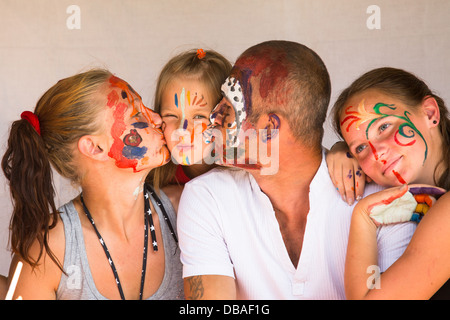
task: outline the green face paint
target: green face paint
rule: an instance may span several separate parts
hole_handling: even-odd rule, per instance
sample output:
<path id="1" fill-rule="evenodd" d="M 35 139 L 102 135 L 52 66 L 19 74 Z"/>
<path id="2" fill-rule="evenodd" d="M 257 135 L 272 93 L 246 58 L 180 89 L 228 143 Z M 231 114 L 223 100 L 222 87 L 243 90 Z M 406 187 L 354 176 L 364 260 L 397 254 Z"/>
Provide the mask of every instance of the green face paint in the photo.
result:
<path id="1" fill-rule="evenodd" d="M 403 115 L 398 115 L 389 112 L 397 109 L 394 104 L 376 103 L 373 108 L 373 112 L 367 111 L 364 105 L 364 100 L 362 100 L 358 106 L 357 111 L 348 111 L 354 106 L 348 106 L 345 110 L 346 117 L 341 122 L 341 126 L 348 122 L 346 129 L 348 133 L 350 128 L 354 123 L 356 130 L 359 130 L 359 126 L 365 122 L 370 121 L 366 129 L 366 138 L 369 139 L 369 130 L 373 123 L 384 118 L 391 116 L 405 121 L 399 127 L 394 137 L 396 143 L 402 146 L 411 146 L 416 142 L 415 138 L 416 134 L 422 139 L 425 145 L 424 162 L 426 161 L 428 153 L 428 146 L 422 134 L 410 119 L 411 112 L 404 111 Z M 413 140 L 410 142 L 405 144 L 400 142 L 397 135 Z"/>

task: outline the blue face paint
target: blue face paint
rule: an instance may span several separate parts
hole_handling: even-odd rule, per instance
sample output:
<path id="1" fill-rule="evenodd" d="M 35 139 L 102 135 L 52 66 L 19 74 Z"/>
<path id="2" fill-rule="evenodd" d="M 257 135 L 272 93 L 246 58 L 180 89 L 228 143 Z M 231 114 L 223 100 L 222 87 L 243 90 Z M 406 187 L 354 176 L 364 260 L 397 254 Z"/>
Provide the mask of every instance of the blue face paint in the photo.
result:
<path id="1" fill-rule="evenodd" d="M 133 123 L 132 126 L 138 129 L 143 129 L 148 127 L 149 126 L 147 122 L 135 122 L 137 123 Z"/>
<path id="2" fill-rule="evenodd" d="M 148 148 L 144 147 L 124 146 L 122 153 L 124 157 L 125 157 L 129 159 L 142 159 L 145 155 L 147 151 L 147 149 Z"/>
<path id="3" fill-rule="evenodd" d="M 125 157 L 129 159 L 142 159 L 145 155 L 148 149 L 144 146 L 145 147 L 138 147 L 141 142 L 142 142 L 142 138 L 139 134 L 136 129 L 131 129 L 129 134 L 128 134 L 124 137 L 123 141 L 125 145 L 122 151 L 122 155 Z M 148 127 L 147 123 L 143 122 L 138 122 L 132 125 L 139 124 L 146 124 Z"/>

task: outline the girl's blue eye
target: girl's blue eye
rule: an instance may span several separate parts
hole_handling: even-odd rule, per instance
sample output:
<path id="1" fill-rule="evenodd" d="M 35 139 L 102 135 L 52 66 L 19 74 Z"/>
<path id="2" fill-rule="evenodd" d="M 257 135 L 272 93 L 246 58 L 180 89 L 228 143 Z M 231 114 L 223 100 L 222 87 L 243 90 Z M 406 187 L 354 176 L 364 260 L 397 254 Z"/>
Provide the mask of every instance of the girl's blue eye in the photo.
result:
<path id="1" fill-rule="evenodd" d="M 357 146 L 355 149 L 355 153 L 358 154 L 364 150 L 367 146 L 365 145 L 359 145 L 361 146 Z"/>
<path id="2" fill-rule="evenodd" d="M 385 123 L 381 125 L 380 124 L 379 131 L 380 132 L 382 132 L 387 129 L 390 125 L 390 123 Z"/>

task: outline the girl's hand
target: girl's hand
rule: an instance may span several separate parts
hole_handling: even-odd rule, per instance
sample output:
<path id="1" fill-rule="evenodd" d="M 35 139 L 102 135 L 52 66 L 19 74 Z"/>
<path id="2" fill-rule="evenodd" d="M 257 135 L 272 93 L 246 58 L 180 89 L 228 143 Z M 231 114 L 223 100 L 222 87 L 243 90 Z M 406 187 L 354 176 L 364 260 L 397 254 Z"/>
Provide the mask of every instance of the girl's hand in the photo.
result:
<path id="1" fill-rule="evenodd" d="M 410 185 L 412 186 L 402 185 L 404 186 L 386 189 L 368 196 L 359 202 L 355 208 L 355 212 L 366 214 L 370 217 L 376 226 L 409 221 L 415 221 L 419 222 L 423 216 L 442 194 L 446 192 L 445 190 L 437 187 L 426 185 Z"/>
<path id="2" fill-rule="evenodd" d="M 332 148 L 326 153 L 326 160 L 330 176 L 333 183 L 339 192 L 343 200 L 350 205 L 354 204 L 355 198 L 358 202 L 362 198 L 366 181 L 366 177 L 355 158 L 350 153 L 347 144 L 341 141 L 334 144 Z"/>

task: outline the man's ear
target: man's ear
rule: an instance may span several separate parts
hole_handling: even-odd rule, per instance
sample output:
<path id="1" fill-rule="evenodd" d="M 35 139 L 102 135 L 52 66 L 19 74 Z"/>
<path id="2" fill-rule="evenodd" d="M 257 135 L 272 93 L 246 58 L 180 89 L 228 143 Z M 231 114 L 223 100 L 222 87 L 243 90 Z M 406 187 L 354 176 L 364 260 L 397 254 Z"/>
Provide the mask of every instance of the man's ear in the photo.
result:
<path id="1" fill-rule="evenodd" d="M 266 141 L 270 140 L 278 135 L 281 124 L 281 122 L 280 118 L 277 114 L 273 113 L 270 113 L 266 115 L 266 123 L 265 128 L 267 136 L 266 137 Z"/>
<path id="2" fill-rule="evenodd" d="M 100 137 L 87 135 L 80 138 L 78 142 L 78 148 L 81 153 L 90 158 L 96 160 L 101 161 L 105 161 L 109 158 L 107 149 L 105 150 L 106 145 Z"/>
<path id="3" fill-rule="evenodd" d="M 425 97 L 422 103 L 422 108 L 428 119 L 429 124 L 430 128 L 432 128 L 438 126 L 440 119 L 440 113 L 438 104 L 436 100 L 432 96 L 429 96 Z"/>

